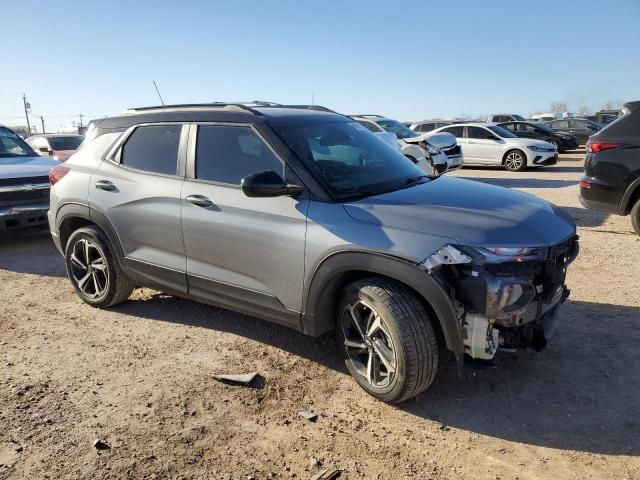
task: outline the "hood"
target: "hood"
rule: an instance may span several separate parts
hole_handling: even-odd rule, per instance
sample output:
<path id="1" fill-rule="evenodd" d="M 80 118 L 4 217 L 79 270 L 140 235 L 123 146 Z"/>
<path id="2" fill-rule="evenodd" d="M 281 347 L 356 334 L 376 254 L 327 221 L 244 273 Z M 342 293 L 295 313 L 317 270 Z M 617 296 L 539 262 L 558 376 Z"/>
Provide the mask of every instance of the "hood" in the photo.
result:
<path id="1" fill-rule="evenodd" d="M 441 149 L 445 149 L 456 145 L 457 141 L 456 137 L 452 133 L 445 132 L 439 131 L 441 132 L 429 132 L 417 137 L 421 140 L 426 140 L 430 144 Z"/>
<path id="2" fill-rule="evenodd" d="M 576 229 L 574 219 L 562 209 L 537 197 L 520 192 L 479 182 L 449 177 L 439 177 L 423 184 L 345 204 L 346 211 L 354 219 L 387 227 L 403 229 L 455 239 L 458 243 L 473 246 L 520 246 L 533 247 L 554 245 L 575 234 Z"/>
<path id="3" fill-rule="evenodd" d="M 0 178 L 14 178 L 40 176 L 47 176 L 51 167 L 59 164 L 60 162 L 49 157 L 44 157 L 36 155 L 31 157 L 0 157 Z"/>

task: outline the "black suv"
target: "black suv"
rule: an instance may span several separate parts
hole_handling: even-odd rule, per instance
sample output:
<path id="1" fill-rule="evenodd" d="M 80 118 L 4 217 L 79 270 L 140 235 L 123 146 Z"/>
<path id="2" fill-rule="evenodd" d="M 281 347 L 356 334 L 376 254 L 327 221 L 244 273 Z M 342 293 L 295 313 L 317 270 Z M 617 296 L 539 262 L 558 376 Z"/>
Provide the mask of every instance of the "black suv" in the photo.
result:
<path id="1" fill-rule="evenodd" d="M 567 150 L 574 149 L 578 147 L 577 137 L 573 134 L 565 132 L 558 132 L 547 126 L 530 122 L 520 121 L 510 121 L 512 122 L 501 123 L 497 125 L 511 132 L 515 135 L 522 138 L 531 138 L 545 141 L 555 146 L 559 152 L 563 152 Z"/>
<path id="2" fill-rule="evenodd" d="M 553 129 L 574 134 L 580 144 L 585 144 L 591 136 L 598 132 L 602 127 L 602 125 L 587 119 L 577 118 L 567 118 L 565 119 L 555 120 L 545 123 L 546 126 Z"/>
<path id="3" fill-rule="evenodd" d="M 622 116 L 591 137 L 587 145 L 587 152 L 585 160 L 585 174 L 580 183 L 580 199 L 583 205 L 590 208 L 620 215 L 631 215 L 633 228 L 640 236 L 640 100 L 623 105 Z"/>

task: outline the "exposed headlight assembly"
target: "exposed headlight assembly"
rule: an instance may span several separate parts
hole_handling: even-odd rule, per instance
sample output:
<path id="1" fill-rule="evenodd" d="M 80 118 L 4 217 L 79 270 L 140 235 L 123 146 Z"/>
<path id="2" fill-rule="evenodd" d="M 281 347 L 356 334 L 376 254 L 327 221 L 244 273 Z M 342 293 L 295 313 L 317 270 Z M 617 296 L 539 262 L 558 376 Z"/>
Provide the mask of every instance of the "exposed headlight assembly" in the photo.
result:
<path id="1" fill-rule="evenodd" d="M 474 258 L 482 263 L 496 263 L 534 261 L 544 261 L 547 254 L 547 249 L 542 247 L 504 247 L 500 246 L 490 247 L 473 247 L 458 245 L 446 245 L 420 263 L 421 267 L 429 271 L 436 269 L 445 264 L 455 264 L 472 263 Z"/>
<path id="2" fill-rule="evenodd" d="M 437 155 L 442 152 L 439 148 L 435 147 L 424 140 L 419 142 L 419 146 L 420 146 L 425 150 L 426 150 L 429 155 Z"/>

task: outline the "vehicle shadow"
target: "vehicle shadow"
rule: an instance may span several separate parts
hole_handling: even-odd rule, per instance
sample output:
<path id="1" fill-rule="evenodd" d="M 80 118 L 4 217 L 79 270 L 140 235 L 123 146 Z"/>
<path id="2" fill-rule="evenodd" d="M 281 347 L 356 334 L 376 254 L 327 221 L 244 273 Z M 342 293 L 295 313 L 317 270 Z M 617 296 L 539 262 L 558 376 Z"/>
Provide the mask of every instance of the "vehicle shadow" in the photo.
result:
<path id="1" fill-rule="evenodd" d="M 48 228 L 39 228 L 19 230 L 0 235 L 0 270 L 9 270 L 14 272 L 41 275 L 55 277 L 62 277 L 66 276 L 64 260 L 57 251 Z"/>
<path id="2" fill-rule="evenodd" d="M 452 427 L 517 442 L 553 448 L 607 454 L 636 456 L 640 454 L 640 421 L 637 415 L 637 406 L 640 401 L 640 350 L 636 349 L 640 336 L 634 332 L 627 338 L 619 333 L 633 329 L 634 319 L 640 318 L 640 308 L 585 302 L 569 302 L 563 308 L 564 321 L 546 351 L 539 354 L 529 353 L 516 358 L 501 355 L 491 364 L 477 363 L 467 370 L 463 379 L 459 381 L 453 364 L 446 368 L 429 390 L 415 400 L 402 405 L 403 410 L 420 417 L 431 419 Z"/>
<path id="3" fill-rule="evenodd" d="M 640 350 L 636 348 L 640 340 L 633 319 L 640 318 L 640 308 L 584 302 L 568 301 L 564 308 L 564 319 L 548 349 L 539 354 L 525 352 L 518 357 L 501 355 L 492 363 L 467 361 L 463 377 L 459 379 L 454 362 L 448 361 L 430 389 L 415 399 L 407 401 L 398 407 L 410 414 L 471 432 L 538 446 L 604 454 L 640 455 L 640 421 L 637 416 L 637 406 L 640 401 Z M 216 308 L 157 293 L 149 299 L 127 302 L 114 308 L 123 314 L 232 333 L 297 355 L 347 375 L 341 355 L 330 334 L 313 339 L 284 327 Z"/>
<path id="4" fill-rule="evenodd" d="M 609 214 L 604 212 L 577 207 L 567 207 L 563 206 L 562 208 L 570 214 L 574 219 L 578 227 L 595 227 L 603 225 L 609 216 Z"/>

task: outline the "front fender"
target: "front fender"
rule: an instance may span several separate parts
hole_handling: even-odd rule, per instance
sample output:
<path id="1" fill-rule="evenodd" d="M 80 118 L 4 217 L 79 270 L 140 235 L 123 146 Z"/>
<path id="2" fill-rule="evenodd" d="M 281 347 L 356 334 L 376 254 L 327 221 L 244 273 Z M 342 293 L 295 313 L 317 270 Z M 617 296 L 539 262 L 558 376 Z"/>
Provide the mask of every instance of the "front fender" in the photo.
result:
<path id="1" fill-rule="evenodd" d="M 432 277 L 414 264 L 392 256 L 376 253 L 343 251 L 334 253 L 323 260 L 316 269 L 308 286 L 305 290 L 305 297 L 303 303 L 302 326 L 303 332 L 310 335 L 317 336 L 334 329 L 336 320 L 336 310 L 342 290 L 346 284 L 368 275 L 382 275 L 404 284 L 413 289 L 431 308 L 435 314 L 442 331 L 447 348 L 457 354 L 462 355 L 464 350 L 461 332 L 452 303 L 444 288 Z"/>

